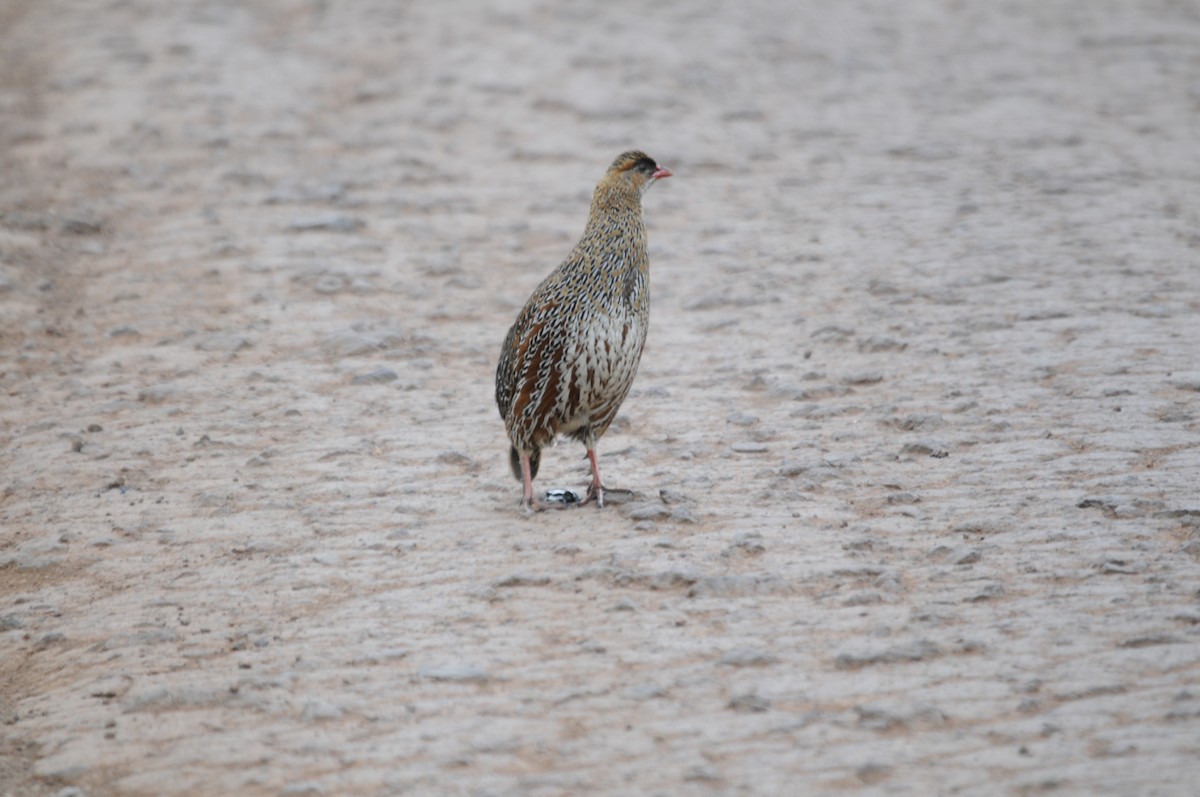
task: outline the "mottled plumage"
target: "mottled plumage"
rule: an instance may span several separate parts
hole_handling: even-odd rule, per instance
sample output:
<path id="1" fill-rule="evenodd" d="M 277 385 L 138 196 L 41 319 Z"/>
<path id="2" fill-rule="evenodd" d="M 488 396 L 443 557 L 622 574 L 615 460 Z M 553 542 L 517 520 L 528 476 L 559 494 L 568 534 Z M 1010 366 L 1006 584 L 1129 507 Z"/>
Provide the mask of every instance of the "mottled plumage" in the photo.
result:
<path id="1" fill-rule="evenodd" d="M 596 187 L 584 234 L 569 255 L 534 291 L 508 333 L 501 349 L 496 378 L 496 401 L 511 442 L 510 461 L 514 475 L 524 483 L 524 507 L 533 507 L 532 482 L 537 473 L 541 449 L 561 434 L 573 437 L 585 445 L 594 475 L 587 496 L 603 507 L 603 494 L 595 454 L 596 443 L 607 430 L 632 385 L 646 337 L 649 311 L 648 262 L 641 196 L 657 180 L 672 174 L 639 151 L 628 151 L 617 157 Z"/>

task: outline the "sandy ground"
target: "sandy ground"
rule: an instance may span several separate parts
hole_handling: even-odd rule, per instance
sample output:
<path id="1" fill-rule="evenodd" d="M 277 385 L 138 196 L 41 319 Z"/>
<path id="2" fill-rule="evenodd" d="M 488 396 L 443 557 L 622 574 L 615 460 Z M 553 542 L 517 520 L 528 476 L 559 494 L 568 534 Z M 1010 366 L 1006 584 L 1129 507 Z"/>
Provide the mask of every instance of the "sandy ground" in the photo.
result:
<path id="1" fill-rule="evenodd" d="M 0 795 L 55 795 L 1192 795 L 1200 772 L 1200 11 L 1195 2 L 733 2 L 561 4 L 538 2 L 0 0 Z M 635 388 L 600 450 L 607 483 L 638 492 L 624 505 L 523 516 L 491 390 L 495 356 L 515 310 L 581 231 L 591 187 L 614 155 L 635 145 L 676 172 L 647 196 L 654 301 L 650 339 Z M 572 442 L 546 452 L 540 487 L 584 487 L 583 452 Z"/>

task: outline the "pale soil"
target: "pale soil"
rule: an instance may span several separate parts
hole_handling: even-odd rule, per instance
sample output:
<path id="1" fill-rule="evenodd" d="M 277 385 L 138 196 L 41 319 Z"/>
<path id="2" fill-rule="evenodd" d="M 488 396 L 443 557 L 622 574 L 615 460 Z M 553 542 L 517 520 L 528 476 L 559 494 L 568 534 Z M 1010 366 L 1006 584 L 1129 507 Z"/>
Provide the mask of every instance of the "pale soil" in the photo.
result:
<path id="1" fill-rule="evenodd" d="M 0 795 L 417 795 L 1194 794 L 1200 762 L 1200 9 L 1191 2 L 772 2 L 645 4 L 314 2 L 0 1 Z M 634 391 L 600 450 L 606 482 L 639 493 L 625 505 L 523 516 L 491 390 L 495 355 L 518 306 L 581 231 L 590 188 L 613 156 L 635 145 L 676 172 L 647 196 L 654 304 L 650 339 Z M 568 443 L 546 453 L 540 487 L 584 487 L 582 450 Z"/>

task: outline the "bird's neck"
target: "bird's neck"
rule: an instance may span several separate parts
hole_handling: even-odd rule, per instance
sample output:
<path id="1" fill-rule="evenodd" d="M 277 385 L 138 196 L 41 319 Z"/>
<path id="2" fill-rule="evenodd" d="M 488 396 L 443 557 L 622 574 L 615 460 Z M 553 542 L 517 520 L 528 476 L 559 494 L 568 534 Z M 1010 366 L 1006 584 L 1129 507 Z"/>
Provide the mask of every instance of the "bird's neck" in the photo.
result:
<path id="1" fill-rule="evenodd" d="M 601 217 L 611 218 L 615 216 L 634 215 L 640 219 L 642 214 L 641 196 L 639 192 L 626 186 L 605 182 L 601 182 L 596 188 L 594 192 L 589 213 L 589 220 Z"/>
<path id="2" fill-rule="evenodd" d="M 637 192 L 606 185 L 602 183 L 595 190 L 589 212 L 585 237 L 593 237 L 588 233 L 599 234 L 602 238 L 607 236 L 624 237 L 632 235 L 635 239 L 644 240 L 645 234 L 641 201 L 641 197 Z"/>

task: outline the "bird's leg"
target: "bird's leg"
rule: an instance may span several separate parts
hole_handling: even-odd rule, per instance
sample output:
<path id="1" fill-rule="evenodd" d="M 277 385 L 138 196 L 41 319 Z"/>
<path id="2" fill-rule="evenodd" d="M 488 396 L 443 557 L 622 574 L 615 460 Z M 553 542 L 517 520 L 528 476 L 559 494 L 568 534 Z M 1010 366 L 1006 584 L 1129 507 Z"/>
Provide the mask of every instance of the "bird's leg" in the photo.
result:
<path id="1" fill-rule="evenodd" d="M 520 463 L 523 480 L 523 496 L 522 507 L 528 512 L 539 511 L 543 508 L 539 502 L 534 502 L 531 469 L 531 462 L 530 455 L 522 452 L 520 455 Z"/>
<path id="2" fill-rule="evenodd" d="M 604 493 L 599 473 L 596 454 L 594 448 L 589 447 L 587 450 L 587 457 L 590 461 L 592 473 L 592 481 L 588 488 L 587 495 L 581 503 L 585 504 L 594 499 L 596 500 L 599 508 L 603 508 L 604 504 Z"/>

